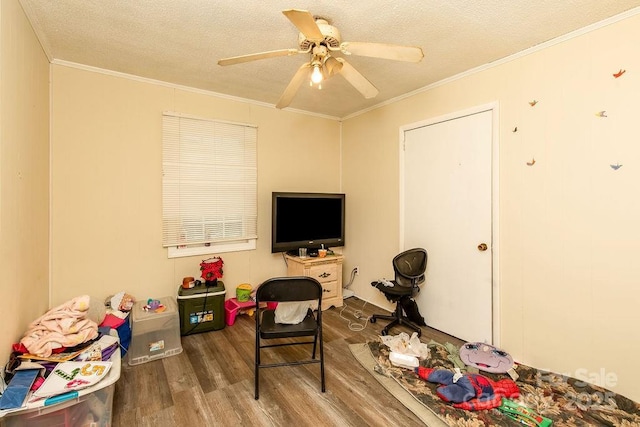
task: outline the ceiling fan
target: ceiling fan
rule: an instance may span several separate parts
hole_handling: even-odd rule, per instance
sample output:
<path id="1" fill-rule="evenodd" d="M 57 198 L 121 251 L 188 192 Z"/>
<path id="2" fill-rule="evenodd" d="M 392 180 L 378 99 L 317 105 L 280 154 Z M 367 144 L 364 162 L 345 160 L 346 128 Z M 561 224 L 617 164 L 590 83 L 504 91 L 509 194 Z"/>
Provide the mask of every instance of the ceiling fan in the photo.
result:
<path id="1" fill-rule="evenodd" d="M 337 52 L 347 55 L 354 55 L 410 62 L 420 62 L 424 56 L 421 48 L 381 43 L 351 42 L 342 42 L 338 29 L 331 25 L 325 18 L 312 16 L 310 12 L 302 10 L 290 9 L 282 12 L 299 30 L 298 44 L 299 48 L 283 49 L 220 59 L 218 65 L 223 66 L 232 65 L 257 60 L 283 56 L 290 56 L 300 54 L 308 54 L 310 59 L 299 68 L 281 96 L 275 107 L 280 109 L 289 105 L 304 80 L 310 76 L 310 85 L 318 84 L 319 89 L 323 80 L 337 74 L 341 75 L 366 98 L 374 98 L 378 93 L 378 89 L 342 57 L 336 57 L 331 54 Z"/>

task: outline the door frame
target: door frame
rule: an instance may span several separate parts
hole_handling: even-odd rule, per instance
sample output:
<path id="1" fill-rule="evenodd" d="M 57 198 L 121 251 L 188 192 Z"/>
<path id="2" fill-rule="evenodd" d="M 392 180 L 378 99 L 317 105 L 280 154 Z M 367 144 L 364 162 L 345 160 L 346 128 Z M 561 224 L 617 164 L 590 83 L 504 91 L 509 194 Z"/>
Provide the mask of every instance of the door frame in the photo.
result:
<path id="1" fill-rule="evenodd" d="M 499 228 L 499 208 L 500 204 L 499 191 L 499 103 L 497 101 L 486 104 L 404 125 L 399 128 L 399 246 L 400 250 L 404 250 L 404 205 L 405 201 L 404 188 L 404 173 L 405 169 L 404 154 L 404 138 L 405 132 L 418 128 L 456 119 L 471 115 L 488 111 L 492 111 L 491 182 L 491 213 L 492 241 L 491 247 L 492 265 L 491 270 L 492 280 L 492 333 L 493 345 L 499 347 L 501 334 L 500 323 L 501 316 L 500 307 Z"/>

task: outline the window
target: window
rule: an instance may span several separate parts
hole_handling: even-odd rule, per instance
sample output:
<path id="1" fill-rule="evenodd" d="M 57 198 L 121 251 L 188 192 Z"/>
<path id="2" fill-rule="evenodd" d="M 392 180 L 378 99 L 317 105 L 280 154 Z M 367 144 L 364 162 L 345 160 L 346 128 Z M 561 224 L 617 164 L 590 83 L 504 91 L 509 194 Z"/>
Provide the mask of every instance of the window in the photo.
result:
<path id="1" fill-rule="evenodd" d="M 197 118 L 174 113 L 163 113 L 163 175 L 162 179 L 163 193 L 163 246 L 168 248 L 168 257 L 188 256 L 255 249 L 257 236 L 257 130 L 256 126 Z"/>

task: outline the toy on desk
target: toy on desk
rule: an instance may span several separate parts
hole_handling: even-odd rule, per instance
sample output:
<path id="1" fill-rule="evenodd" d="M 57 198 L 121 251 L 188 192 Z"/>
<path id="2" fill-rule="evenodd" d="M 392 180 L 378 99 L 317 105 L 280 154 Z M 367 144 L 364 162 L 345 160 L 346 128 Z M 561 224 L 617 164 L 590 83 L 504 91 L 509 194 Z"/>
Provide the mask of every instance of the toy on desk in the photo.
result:
<path id="1" fill-rule="evenodd" d="M 155 299 L 149 298 L 146 305 L 142 307 L 144 311 L 152 311 L 156 313 L 160 313 L 165 311 L 166 307 L 166 306 L 160 303 L 160 301 Z"/>

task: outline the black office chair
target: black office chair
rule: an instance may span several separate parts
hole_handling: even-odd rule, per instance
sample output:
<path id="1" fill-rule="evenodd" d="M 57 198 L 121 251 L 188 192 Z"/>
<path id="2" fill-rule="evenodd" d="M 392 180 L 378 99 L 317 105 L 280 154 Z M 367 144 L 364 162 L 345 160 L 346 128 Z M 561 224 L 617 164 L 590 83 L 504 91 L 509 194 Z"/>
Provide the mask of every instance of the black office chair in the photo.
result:
<path id="1" fill-rule="evenodd" d="M 321 389 L 325 393 L 324 357 L 322 331 L 322 296 L 323 292 L 321 284 L 313 277 L 290 277 L 272 278 L 261 284 L 256 293 L 256 315 L 255 376 L 255 399 L 259 400 L 259 372 L 261 368 L 265 368 L 318 363 L 320 367 Z M 302 301 L 316 301 L 318 309 L 314 311 L 309 309 L 305 318 L 299 324 L 283 324 L 275 322 L 275 309 L 260 308 L 260 303 L 273 302 L 300 302 Z M 310 359 L 267 364 L 261 363 L 261 349 L 273 347 L 299 345 L 312 344 L 313 346 Z M 262 344 L 261 340 L 281 339 L 282 338 L 296 338 L 295 340 L 279 341 L 273 344 Z M 301 341 L 298 337 L 313 337 L 312 341 L 307 340 Z M 319 350 L 319 359 L 315 359 L 317 346 Z"/>
<path id="2" fill-rule="evenodd" d="M 421 330 L 420 325 L 410 319 L 407 315 L 412 315 L 419 318 L 419 313 L 405 313 L 408 307 L 412 307 L 415 304 L 412 299 L 420 290 L 419 285 L 424 282 L 427 263 L 427 250 L 420 248 L 414 248 L 403 252 L 395 256 L 392 263 L 395 275 L 395 279 L 391 282 L 393 286 L 388 286 L 379 281 L 372 282 L 372 285 L 382 292 L 386 296 L 388 300 L 396 303 L 395 312 L 391 315 L 383 315 L 375 314 L 370 317 L 370 322 L 374 323 L 379 319 L 391 320 L 391 322 L 382 329 L 381 335 L 386 336 L 392 327 L 399 325 L 405 325 L 416 332 L 420 338 Z M 423 318 L 421 325 L 425 326 Z"/>

